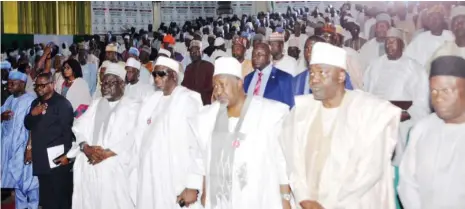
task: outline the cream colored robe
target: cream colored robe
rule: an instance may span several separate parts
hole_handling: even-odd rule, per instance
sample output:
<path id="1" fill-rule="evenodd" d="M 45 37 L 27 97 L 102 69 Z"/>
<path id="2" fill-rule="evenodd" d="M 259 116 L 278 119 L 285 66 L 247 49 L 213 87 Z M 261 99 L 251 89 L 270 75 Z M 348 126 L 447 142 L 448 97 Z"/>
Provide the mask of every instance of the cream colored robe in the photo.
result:
<path id="1" fill-rule="evenodd" d="M 316 200 L 325 208 L 332 209 L 336 208 L 353 209 L 395 209 L 393 178 L 393 168 L 391 164 L 391 158 L 397 140 L 399 123 L 401 110 L 388 102 L 376 98 L 364 92 L 358 90 L 352 91 L 346 90 L 345 96 L 336 118 L 329 155 L 322 171 L 320 179 L 318 198 L 311 197 L 306 173 L 308 165 L 306 165 L 306 144 L 309 135 L 308 131 L 311 124 L 318 111 L 322 109 L 322 103 L 315 100 L 311 94 L 296 97 L 296 104 L 286 121 L 282 141 L 286 156 L 291 187 L 294 193 L 297 205 L 304 200 Z"/>
<path id="2" fill-rule="evenodd" d="M 99 139 L 94 139 L 94 128 L 95 119 L 98 112 L 98 104 L 105 98 L 100 98 L 93 101 L 91 105 L 83 115 L 74 122 L 73 131 L 76 137 L 76 143 L 86 142 L 90 145 L 96 145 L 100 146 L 104 149 L 109 149 L 117 155 L 107 159 L 96 165 L 90 165 L 87 158 L 83 152 L 73 149 L 68 152 L 68 157 L 77 157 L 73 169 L 74 176 L 73 180 L 74 184 L 72 204 L 72 209 L 131 209 L 135 206 L 131 198 L 129 190 L 129 178 L 131 151 L 135 141 L 131 134 L 135 128 L 137 115 L 140 104 L 128 98 L 123 97 L 110 113 L 107 131 L 99 134 Z"/>

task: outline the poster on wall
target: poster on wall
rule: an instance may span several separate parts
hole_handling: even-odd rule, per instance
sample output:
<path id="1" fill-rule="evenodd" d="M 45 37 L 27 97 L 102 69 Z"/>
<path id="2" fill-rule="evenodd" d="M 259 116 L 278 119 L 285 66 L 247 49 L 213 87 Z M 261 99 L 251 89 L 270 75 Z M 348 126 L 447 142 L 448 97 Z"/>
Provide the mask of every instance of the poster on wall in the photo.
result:
<path id="1" fill-rule="evenodd" d="M 165 2 L 161 2 L 160 8 L 161 14 L 161 22 L 163 22 L 168 26 L 170 22 L 175 22 L 179 25 L 182 26 L 186 21 L 190 21 L 195 19 L 199 17 L 216 17 L 217 1 L 210 2 L 204 1 L 181 1 L 169 2 L 163 1 Z"/>
<path id="2" fill-rule="evenodd" d="M 153 9 L 152 2 L 128 1 L 91 1 L 92 34 L 104 34 L 110 31 L 114 34 L 119 34 L 123 33 L 125 28 L 135 27 L 137 31 L 141 29 L 148 30 L 148 24 L 151 24 L 153 21 Z"/>

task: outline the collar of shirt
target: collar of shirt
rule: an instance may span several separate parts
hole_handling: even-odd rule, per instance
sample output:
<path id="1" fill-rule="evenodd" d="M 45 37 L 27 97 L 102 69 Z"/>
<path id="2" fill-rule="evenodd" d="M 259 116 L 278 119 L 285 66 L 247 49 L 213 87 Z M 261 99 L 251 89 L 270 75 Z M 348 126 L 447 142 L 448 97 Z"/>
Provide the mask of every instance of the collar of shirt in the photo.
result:
<path id="1" fill-rule="evenodd" d="M 269 76 L 271 74 L 272 68 L 272 64 L 270 63 L 269 65 L 264 68 L 261 72 L 262 72 L 263 76 Z M 256 74 L 258 74 L 260 70 L 256 69 Z"/>

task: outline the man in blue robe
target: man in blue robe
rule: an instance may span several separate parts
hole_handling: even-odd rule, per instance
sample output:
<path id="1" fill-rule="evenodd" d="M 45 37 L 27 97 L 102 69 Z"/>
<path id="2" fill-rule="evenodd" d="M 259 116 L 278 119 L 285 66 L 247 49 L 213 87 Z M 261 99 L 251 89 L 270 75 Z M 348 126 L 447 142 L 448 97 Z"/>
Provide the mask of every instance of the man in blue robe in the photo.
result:
<path id="1" fill-rule="evenodd" d="M 304 48 L 304 54 L 305 62 L 307 66 L 307 70 L 304 71 L 293 78 L 294 86 L 294 93 L 296 96 L 299 95 L 311 94 L 312 93 L 311 89 L 309 85 L 309 71 L 308 64 L 311 57 L 311 52 L 313 45 L 317 42 L 327 42 L 322 38 L 318 36 L 310 36 L 306 41 Z M 353 90 L 353 87 L 350 81 L 350 77 L 348 73 L 346 71 L 345 73 L 346 75 L 345 88 L 349 90 Z"/>
<path id="2" fill-rule="evenodd" d="M 19 71 L 9 72 L 8 83 L 8 90 L 12 95 L 8 97 L 5 103 L 1 108 L 1 126 L 2 130 L 1 135 L 1 168 L 2 188 L 14 188 L 16 196 L 15 201 L 16 208 L 22 208 L 34 209 L 38 208 L 39 198 L 39 188 L 38 179 L 32 175 L 32 164 L 25 164 L 24 156 L 26 149 L 31 149 L 28 145 L 29 132 L 24 126 L 24 119 L 30 108 L 31 103 L 35 98 L 30 94 L 25 94 L 25 86 L 27 79 L 27 75 Z"/>
<path id="3" fill-rule="evenodd" d="M 260 43 L 255 45 L 252 54 L 252 65 L 255 70 L 247 75 L 244 79 L 244 89 L 247 95 L 262 96 L 265 98 L 281 102 L 288 105 L 291 109 L 294 106 L 293 77 L 289 74 L 272 66 L 271 61 L 270 47 L 265 43 Z"/>

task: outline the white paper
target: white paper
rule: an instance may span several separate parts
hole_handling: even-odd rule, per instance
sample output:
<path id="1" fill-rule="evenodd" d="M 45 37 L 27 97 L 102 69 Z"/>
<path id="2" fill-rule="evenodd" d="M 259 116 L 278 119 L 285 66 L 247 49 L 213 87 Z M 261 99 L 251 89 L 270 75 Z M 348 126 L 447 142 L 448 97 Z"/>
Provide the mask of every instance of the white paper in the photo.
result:
<path id="1" fill-rule="evenodd" d="M 47 151 L 48 157 L 50 168 L 52 169 L 58 166 L 52 161 L 56 158 L 64 153 L 64 145 L 58 145 L 53 147 L 47 148 Z"/>

